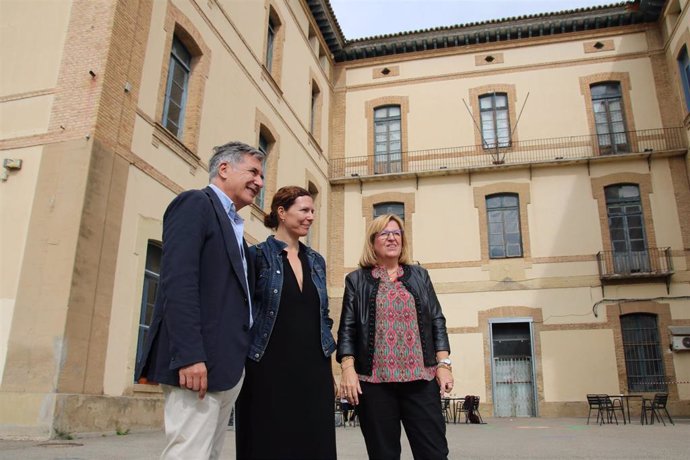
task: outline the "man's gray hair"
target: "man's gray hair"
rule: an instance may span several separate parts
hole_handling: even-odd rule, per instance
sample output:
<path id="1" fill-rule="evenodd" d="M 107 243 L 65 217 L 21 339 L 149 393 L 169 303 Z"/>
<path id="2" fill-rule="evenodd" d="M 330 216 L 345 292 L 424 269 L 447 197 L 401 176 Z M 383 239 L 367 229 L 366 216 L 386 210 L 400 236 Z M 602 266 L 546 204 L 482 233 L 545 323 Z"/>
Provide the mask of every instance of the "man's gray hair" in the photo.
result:
<path id="1" fill-rule="evenodd" d="M 263 162 L 267 158 L 267 153 L 241 142 L 235 141 L 214 147 L 212 156 L 209 162 L 209 180 L 211 180 L 218 175 L 220 164 L 226 162 L 232 165 L 236 165 L 243 161 L 242 160 L 244 155 L 249 155 L 254 157 Z"/>

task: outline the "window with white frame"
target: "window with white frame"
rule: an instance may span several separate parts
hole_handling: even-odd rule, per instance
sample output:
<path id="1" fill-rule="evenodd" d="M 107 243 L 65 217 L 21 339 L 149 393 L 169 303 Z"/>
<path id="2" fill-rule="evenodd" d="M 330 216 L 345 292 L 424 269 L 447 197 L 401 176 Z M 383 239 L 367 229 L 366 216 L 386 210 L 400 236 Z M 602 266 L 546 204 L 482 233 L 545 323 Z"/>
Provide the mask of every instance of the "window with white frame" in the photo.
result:
<path id="1" fill-rule="evenodd" d="M 521 234 L 520 218 L 519 197 L 517 194 L 508 193 L 490 195 L 486 197 L 486 203 L 488 230 L 489 258 L 494 259 L 523 257 L 523 252 Z"/>
<path id="2" fill-rule="evenodd" d="M 174 36 L 170 57 L 162 122 L 163 126 L 178 138 L 182 139 L 184 121 L 185 107 L 189 86 L 189 81 L 191 70 L 192 55 L 180 40 Z"/>

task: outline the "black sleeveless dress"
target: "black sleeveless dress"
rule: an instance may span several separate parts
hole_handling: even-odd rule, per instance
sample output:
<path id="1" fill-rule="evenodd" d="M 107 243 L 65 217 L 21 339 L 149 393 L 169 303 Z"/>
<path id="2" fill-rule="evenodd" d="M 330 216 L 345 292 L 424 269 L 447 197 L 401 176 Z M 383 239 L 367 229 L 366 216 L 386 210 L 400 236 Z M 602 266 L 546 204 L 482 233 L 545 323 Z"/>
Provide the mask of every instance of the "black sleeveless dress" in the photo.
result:
<path id="1" fill-rule="evenodd" d="M 260 362 L 247 359 L 245 380 L 236 407 L 236 437 L 237 459 L 336 459 L 334 412 L 334 392 L 330 357 L 326 358 L 322 351 L 320 335 L 320 313 L 318 292 L 312 281 L 306 255 L 301 250 L 299 256 L 303 270 L 303 291 L 299 290 L 297 281 L 287 257 L 287 252 L 283 252 L 283 283 L 278 315 L 265 353 Z"/>

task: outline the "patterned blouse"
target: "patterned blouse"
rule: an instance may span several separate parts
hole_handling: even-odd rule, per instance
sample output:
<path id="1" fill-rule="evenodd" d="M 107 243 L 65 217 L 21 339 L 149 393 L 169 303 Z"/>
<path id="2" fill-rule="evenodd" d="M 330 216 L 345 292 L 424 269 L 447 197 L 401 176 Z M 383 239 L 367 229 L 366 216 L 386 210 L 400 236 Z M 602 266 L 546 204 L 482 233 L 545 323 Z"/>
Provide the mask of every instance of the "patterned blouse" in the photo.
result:
<path id="1" fill-rule="evenodd" d="M 425 367 L 424 363 L 414 298 L 400 281 L 391 281 L 385 268 L 378 266 L 372 269 L 372 276 L 380 279 L 376 300 L 375 342 L 371 376 L 359 375 L 360 380 L 372 383 L 407 382 L 418 380 L 432 380 L 435 376 L 436 366 Z M 403 275 L 403 268 L 399 266 L 397 279 Z"/>

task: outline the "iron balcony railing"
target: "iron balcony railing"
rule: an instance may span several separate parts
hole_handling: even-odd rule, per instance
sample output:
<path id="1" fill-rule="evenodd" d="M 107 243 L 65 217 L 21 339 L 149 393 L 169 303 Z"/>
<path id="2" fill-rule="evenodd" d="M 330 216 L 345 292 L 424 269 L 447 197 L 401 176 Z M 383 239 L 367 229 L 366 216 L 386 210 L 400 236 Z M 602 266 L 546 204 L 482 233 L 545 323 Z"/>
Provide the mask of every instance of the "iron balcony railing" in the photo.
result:
<path id="1" fill-rule="evenodd" d="M 667 247 L 663 248 L 649 248 L 642 251 L 630 251 L 626 252 L 606 251 L 598 252 L 597 257 L 598 265 L 601 279 L 621 279 L 647 277 L 665 277 L 673 274 L 671 254 L 670 248 Z"/>
<path id="2" fill-rule="evenodd" d="M 655 129 L 593 135 L 563 137 L 509 142 L 502 141 L 494 145 L 478 145 L 387 153 L 383 155 L 353 156 L 331 159 L 329 167 L 329 176 L 331 180 L 390 174 L 419 173 L 446 170 L 468 170 L 495 166 L 558 162 L 643 153 L 664 152 L 686 149 L 687 139 L 682 128 L 661 128 Z"/>

